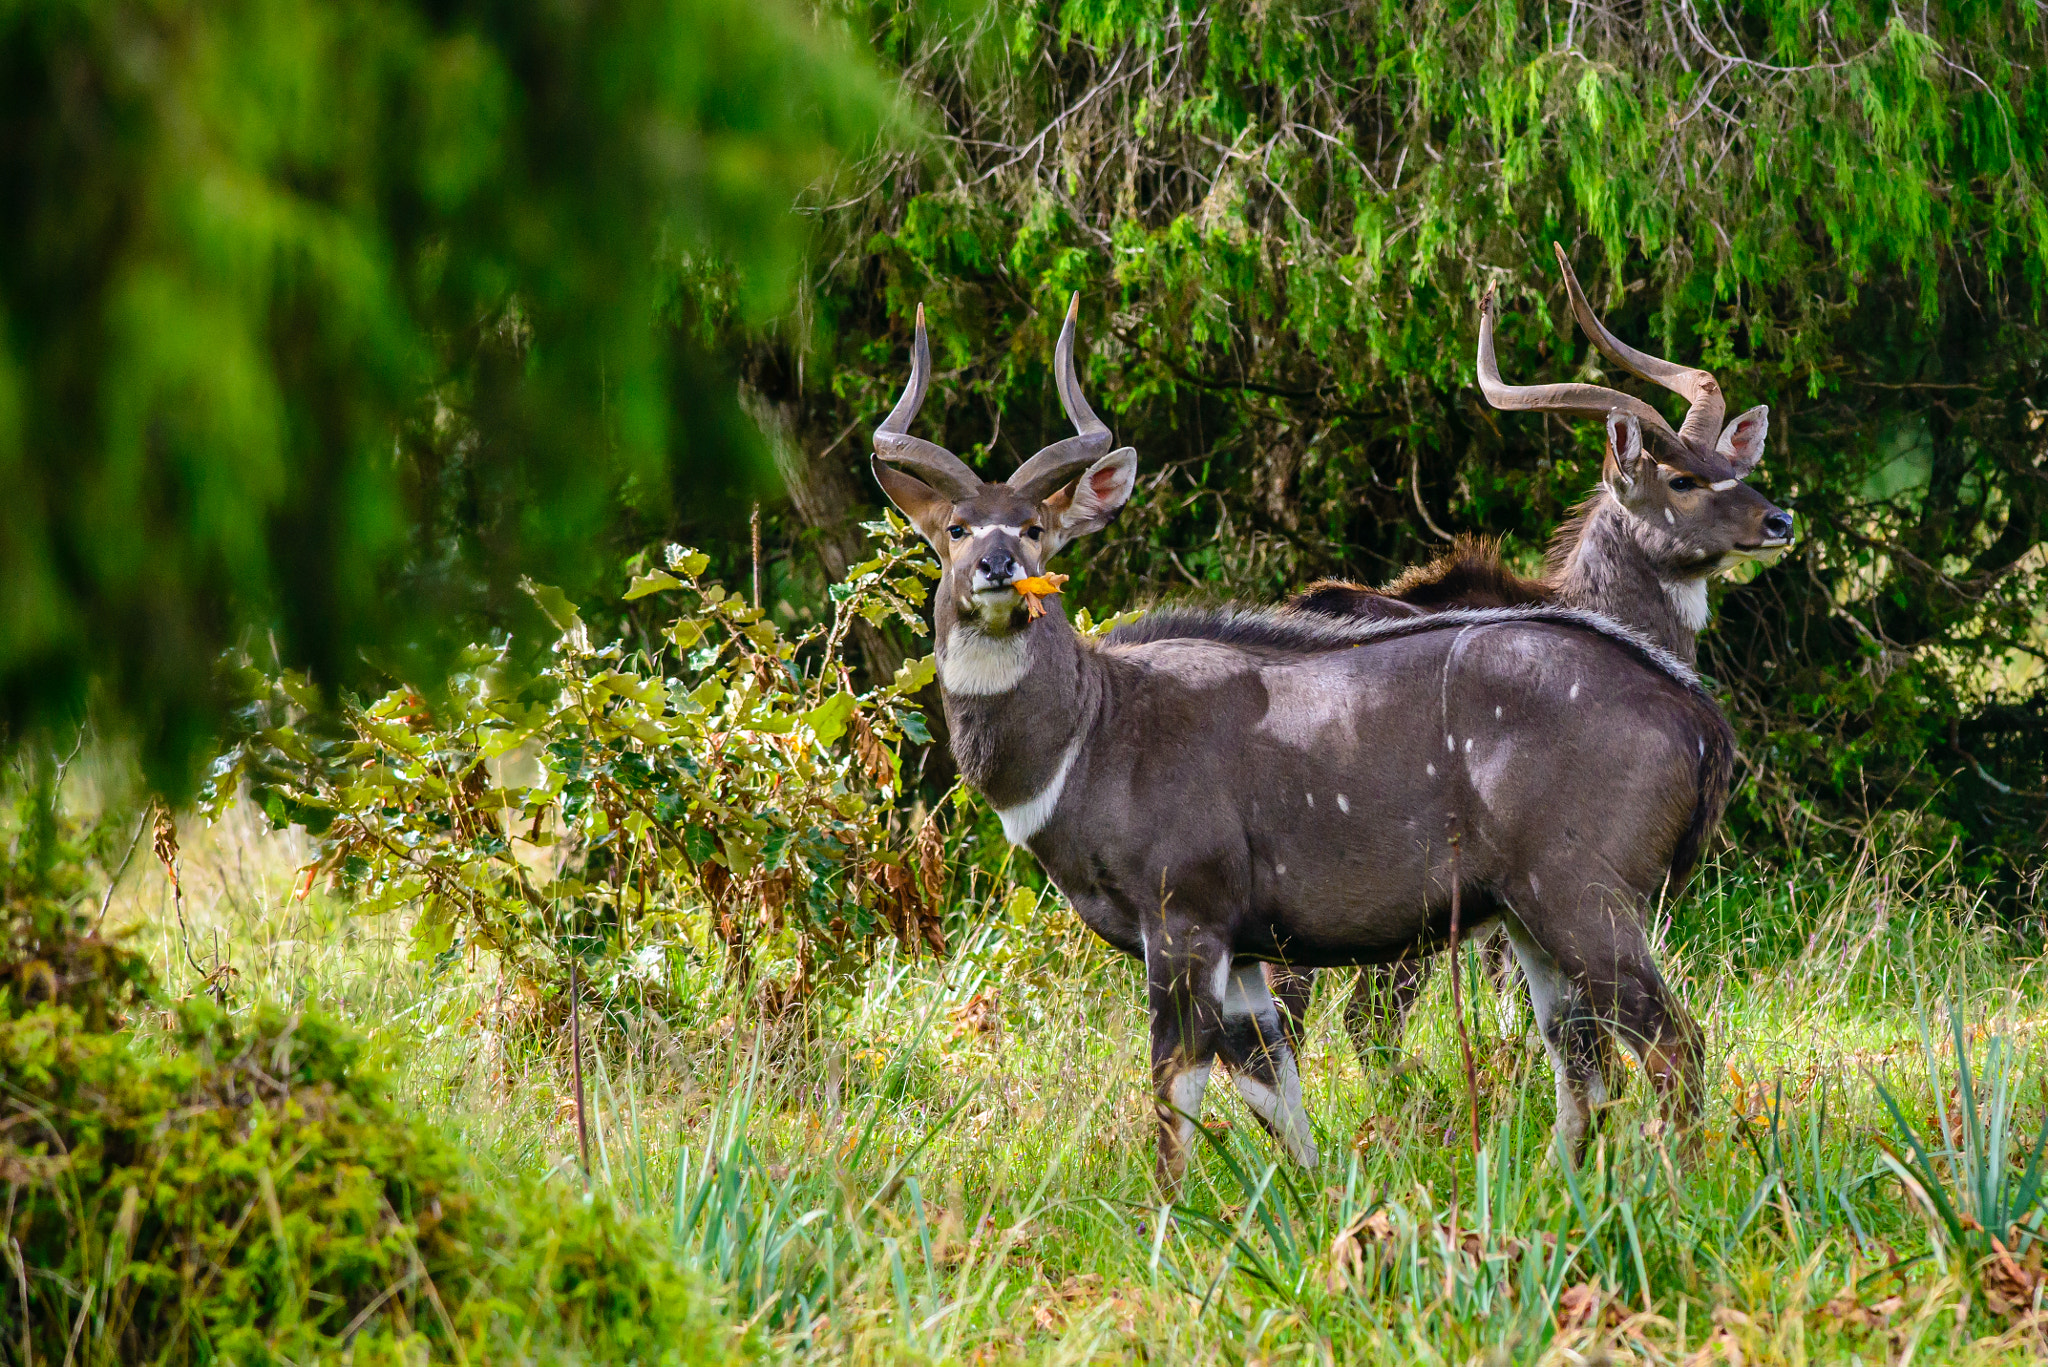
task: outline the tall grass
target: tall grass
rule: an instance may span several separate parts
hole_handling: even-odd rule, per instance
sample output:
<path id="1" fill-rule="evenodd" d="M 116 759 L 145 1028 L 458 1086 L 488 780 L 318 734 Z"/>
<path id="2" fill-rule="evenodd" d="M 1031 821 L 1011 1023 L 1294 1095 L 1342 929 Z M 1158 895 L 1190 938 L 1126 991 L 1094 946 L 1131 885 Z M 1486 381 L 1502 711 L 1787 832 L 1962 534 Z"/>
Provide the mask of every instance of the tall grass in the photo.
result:
<path id="1" fill-rule="evenodd" d="M 2040 1352 L 2036 1286 L 2042 1095 L 2038 1048 L 2048 997 L 2032 950 L 2001 933 L 1949 862 L 1907 847 L 1775 873 L 1724 856 L 1658 922 L 1667 968 L 1707 1028 L 1713 1051 L 1706 1124 L 1691 1157 L 1645 1135 L 1653 1113 L 1640 1079 L 1607 1113 L 1591 1156 L 1575 1169 L 1550 1152 L 1551 1082 L 1518 1001 L 1472 979 L 1485 1144 L 1473 1155 L 1461 1122 L 1465 1082 L 1441 976 L 1418 1012 L 1403 1068 L 1363 1073 L 1341 1037 L 1336 990 L 1319 998 L 1302 1067 L 1325 1163 L 1312 1174 L 1284 1166 L 1250 1114 L 1217 1086 L 1181 1204 L 1163 1209 L 1153 1183 L 1142 994 L 1136 968 L 1091 940 L 1056 903 L 989 889 L 969 942 L 947 963 L 883 955 L 859 999 L 807 1018 L 762 1023 L 744 1007 L 709 956 L 668 955 L 649 981 L 613 983 L 615 1009 L 586 1022 L 591 1173 L 581 1174 L 565 1033 L 497 982 L 489 962 L 413 962 L 401 925 L 293 892 L 296 853 L 278 838 L 233 825 L 186 840 L 186 944 L 154 870 L 132 872 L 113 913 L 140 924 L 170 982 L 197 987 L 198 966 L 240 1002 L 262 994 L 321 1001 L 385 1045 L 407 1095 L 462 1136 L 483 1172 L 550 1172 L 664 1230 L 670 1255 L 711 1274 L 766 1355 L 900 1361 L 1217 1361 L 1562 1362 L 1625 1354 L 1651 1361 L 2003 1360 Z M 1999 1236 L 2016 1274 L 1972 1234 L 1964 1218 Z"/>

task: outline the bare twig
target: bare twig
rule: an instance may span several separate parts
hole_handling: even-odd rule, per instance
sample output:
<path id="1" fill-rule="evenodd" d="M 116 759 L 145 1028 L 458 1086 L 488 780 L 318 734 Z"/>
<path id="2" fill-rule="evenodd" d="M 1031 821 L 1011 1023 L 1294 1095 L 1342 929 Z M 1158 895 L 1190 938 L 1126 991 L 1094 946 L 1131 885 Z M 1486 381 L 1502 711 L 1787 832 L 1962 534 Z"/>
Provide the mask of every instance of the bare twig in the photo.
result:
<path id="1" fill-rule="evenodd" d="M 1476 1157 L 1481 1145 L 1476 1068 L 1464 1006 L 1462 990 L 1463 966 L 1460 943 L 1461 921 L 1461 841 L 1459 832 L 1454 828 L 1449 837 L 1451 852 L 1451 900 L 1449 950 L 1453 1007 L 1461 1049 L 1468 1094 L 1471 1147 Z"/>
<path id="2" fill-rule="evenodd" d="M 149 826 L 152 813 L 152 805 L 146 804 L 139 818 L 135 832 L 120 863 L 112 873 L 100 907 L 90 929 L 90 934 L 97 934 L 107 914 L 115 891 L 139 844 L 143 831 Z"/>

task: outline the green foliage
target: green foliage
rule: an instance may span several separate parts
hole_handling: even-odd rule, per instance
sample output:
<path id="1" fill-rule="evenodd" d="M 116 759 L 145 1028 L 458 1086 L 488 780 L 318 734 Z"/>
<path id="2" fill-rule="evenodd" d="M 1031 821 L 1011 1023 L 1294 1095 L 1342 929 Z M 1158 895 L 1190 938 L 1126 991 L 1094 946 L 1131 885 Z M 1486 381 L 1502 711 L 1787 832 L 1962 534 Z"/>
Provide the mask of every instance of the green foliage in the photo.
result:
<path id="1" fill-rule="evenodd" d="M 1149 473 L 1118 529 L 1092 542 L 1068 591 L 1099 607 L 1184 588 L 1269 599 L 1330 572 L 1380 581 L 1440 548 L 1428 526 L 1501 534 L 1524 567 L 1598 474 L 1594 425 L 1488 410 L 1472 382 L 1477 300 L 1489 285 L 1503 289 L 1502 366 L 1509 379 L 1621 382 L 1574 332 L 1550 255 L 1560 240 L 1618 334 L 1716 373 L 1736 409 L 1768 402 L 1773 432 L 1760 486 L 1797 511 L 1803 543 L 1792 557 L 1720 598 L 1702 658 L 1742 728 L 1748 779 L 1729 822 L 1739 841 L 1797 843 L 1890 806 L 1934 805 L 1978 851 L 2031 859 L 2048 784 L 2048 721 L 2041 695 L 2044 518 L 2041 307 L 2048 282 L 2048 32 L 2029 6 L 1763 3 L 1712 9 L 1679 0 L 1623 11 L 1544 3 L 1196 6 L 1172 0 L 1044 0 L 952 20 L 912 5 L 861 5 L 905 79 L 937 108 L 946 136 L 928 155 L 869 163 L 834 189 L 815 275 L 817 332 L 758 347 L 813 450 L 875 421 L 901 382 L 911 309 L 927 305 L 941 375 L 920 426 L 997 475 L 1063 429 L 1047 364 L 1067 291 L 1083 292 L 1086 388 Z"/>
<path id="2" fill-rule="evenodd" d="M 257 0 L 235 5 L 34 0 L 0 7 L 0 187 L 10 208 L 0 227 L 0 722 L 12 732 L 76 711 L 94 679 L 104 720 L 132 725 L 161 784 L 188 792 L 195 754 L 218 720 L 210 669 L 247 628 L 271 632 L 285 659 L 329 687 L 353 677 L 371 646 L 430 676 L 463 612 L 506 607 L 522 570 L 581 589 L 608 558 L 596 553 L 623 506 L 643 520 L 673 517 L 672 490 L 700 502 L 752 479 L 753 440 L 663 280 L 701 256 L 722 262 L 727 304 L 753 316 L 782 305 L 805 230 L 789 210 L 795 195 L 889 121 L 888 88 L 836 35 L 776 0 L 665 0 L 598 8 L 416 4 L 411 0 Z"/>
<path id="3" fill-rule="evenodd" d="M 1995 1311 L 2039 1311 L 2037 1285 L 2048 1284 L 2042 1273 L 2044 1216 L 2048 1216 L 2042 1157 L 2048 1149 L 2048 1118 L 2042 1119 L 2040 1137 L 2029 1147 L 2018 1132 L 2018 1103 L 2025 1084 L 2023 1062 L 2012 1040 L 1993 1034 L 1986 1040 L 1980 1067 L 1963 1010 L 1952 1003 L 1948 1014 L 1953 1046 L 1953 1080 L 1921 1014 L 1921 1043 L 1935 1109 L 1929 1126 L 1916 1125 L 1892 1090 L 1880 1082 L 1876 1086 L 1905 1154 L 1886 1149 L 1881 1158 L 1935 1231 L 1937 1252 L 1958 1259 L 1962 1271 L 1978 1276 Z"/>
<path id="4" fill-rule="evenodd" d="M 217 764 L 209 795 L 214 813 L 246 793 L 279 825 L 301 825 L 317 838 L 304 887 L 324 872 L 349 891 L 362 914 L 418 910 L 410 929 L 420 958 L 486 948 L 527 979 L 552 983 L 564 950 L 613 960 L 648 949 L 691 952 L 694 924 L 705 917 L 744 978 L 760 956 L 785 992 L 806 996 L 819 979 L 859 964 L 863 945 L 885 932 L 941 950 L 933 830 L 909 850 L 901 829 L 898 742 L 930 738 L 908 698 L 933 678 L 930 656 L 906 664 L 894 679 L 854 692 L 841 653 L 855 622 L 897 621 L 916 633 L 935 566 L 921 542 L 893 517 L 871 526 L 878 553 L 849 572 L 830 620 L 788 635 L 744 597 L 703 581 L 707 557 L 675 545 L 633 577 L 624 598 L 675 604 L 675 617 L 603 646 L 559 589 L 528 586 L 558 633 L 551 666 L 529 679 L 510 664 L 511 645 L 470 648 L 438 705 L 409 684 L 344 708 L 336 728 L 302 675 L 238 667 L 245 730 Z"/>
<path id="5" fill-rule="evenodd" d="M 458 1151 L 432 1129 L 398 1113 L 356 1034 L 320 1013 L 263 1006 L 236 1020 L 202 997 L 172 1003 L 156 993 L 144 960 L 88 932 L 84 917 L 45 902 L 7 908 L 0 991 L 0 1177 L 9 1187 L 4 1230 L 10 1279 L 20 1288 L 0 1337 L 0 1361 L 107 1363 L 308 1361 L 349 1350 L 358 1363 L 503 1353 L 657 1363 L 723 1362 L 737 1346 L 698 1287 L 605 1204 L 576 1200 L 558 1188 L 520 1181 L 505 1193 L 477 1187 Z M 162 1014 L 163 1029 L 142 1032 L 128 1023 Z M 102 972 L 65 972 L 90 961 Z"/>

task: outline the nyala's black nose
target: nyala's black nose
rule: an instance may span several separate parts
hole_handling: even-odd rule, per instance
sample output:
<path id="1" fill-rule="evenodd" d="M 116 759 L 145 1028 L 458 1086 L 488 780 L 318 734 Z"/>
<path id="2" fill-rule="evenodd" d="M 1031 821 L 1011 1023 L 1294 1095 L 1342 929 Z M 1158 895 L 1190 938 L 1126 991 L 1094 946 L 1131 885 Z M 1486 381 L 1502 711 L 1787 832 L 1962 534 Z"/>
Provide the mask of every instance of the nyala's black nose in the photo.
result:
<path id="1" fill-rule="evenodd" d="M 1787 539 L 1792 535 L 1793 519 L 1790 514 L 1782 511 L 1774 511 L 1766 516 L 1763 522 L 1763 528 L 1767 538 L 1775 540 Z"/>
<path id="2" fill-rule="evenodd" d="M 984 556 L 977 563 L 978 574 L 988 582 L 1001 585 L 1009 584 L 1017 578 L 1015 559 L 1009 552 L 998 550 Z"/>

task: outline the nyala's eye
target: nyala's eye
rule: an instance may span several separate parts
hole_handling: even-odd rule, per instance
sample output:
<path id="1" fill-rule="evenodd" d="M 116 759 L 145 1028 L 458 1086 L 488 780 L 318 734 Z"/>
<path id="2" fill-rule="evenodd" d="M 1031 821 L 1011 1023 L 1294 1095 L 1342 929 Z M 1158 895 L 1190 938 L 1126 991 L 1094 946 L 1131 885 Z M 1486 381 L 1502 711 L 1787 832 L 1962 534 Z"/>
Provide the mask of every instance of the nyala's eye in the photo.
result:
<path id="1" fill-rule="evenodd" d="M 1034 542 L 1040 541 L 1042 537 L 1042 527 L 1034 525 L 1025 529 L 1024 534 L 1026 538 Z"/>
<path id="2" fill-rule="evenodd" d="M 964 538 L 969 534 L 967 530 L 963 525 L 955 524 L 947 528 L 948 533 L 952 540 L 957 541 Z"/>
<path id="3" fill-rule="evenodd" d="M 1679 476 L 1672 478 L 1668 486 L 1671 490 L 1680 492 L 1692 490 L 1698 487 L 1697 480 L 1687 476 Z"/>

